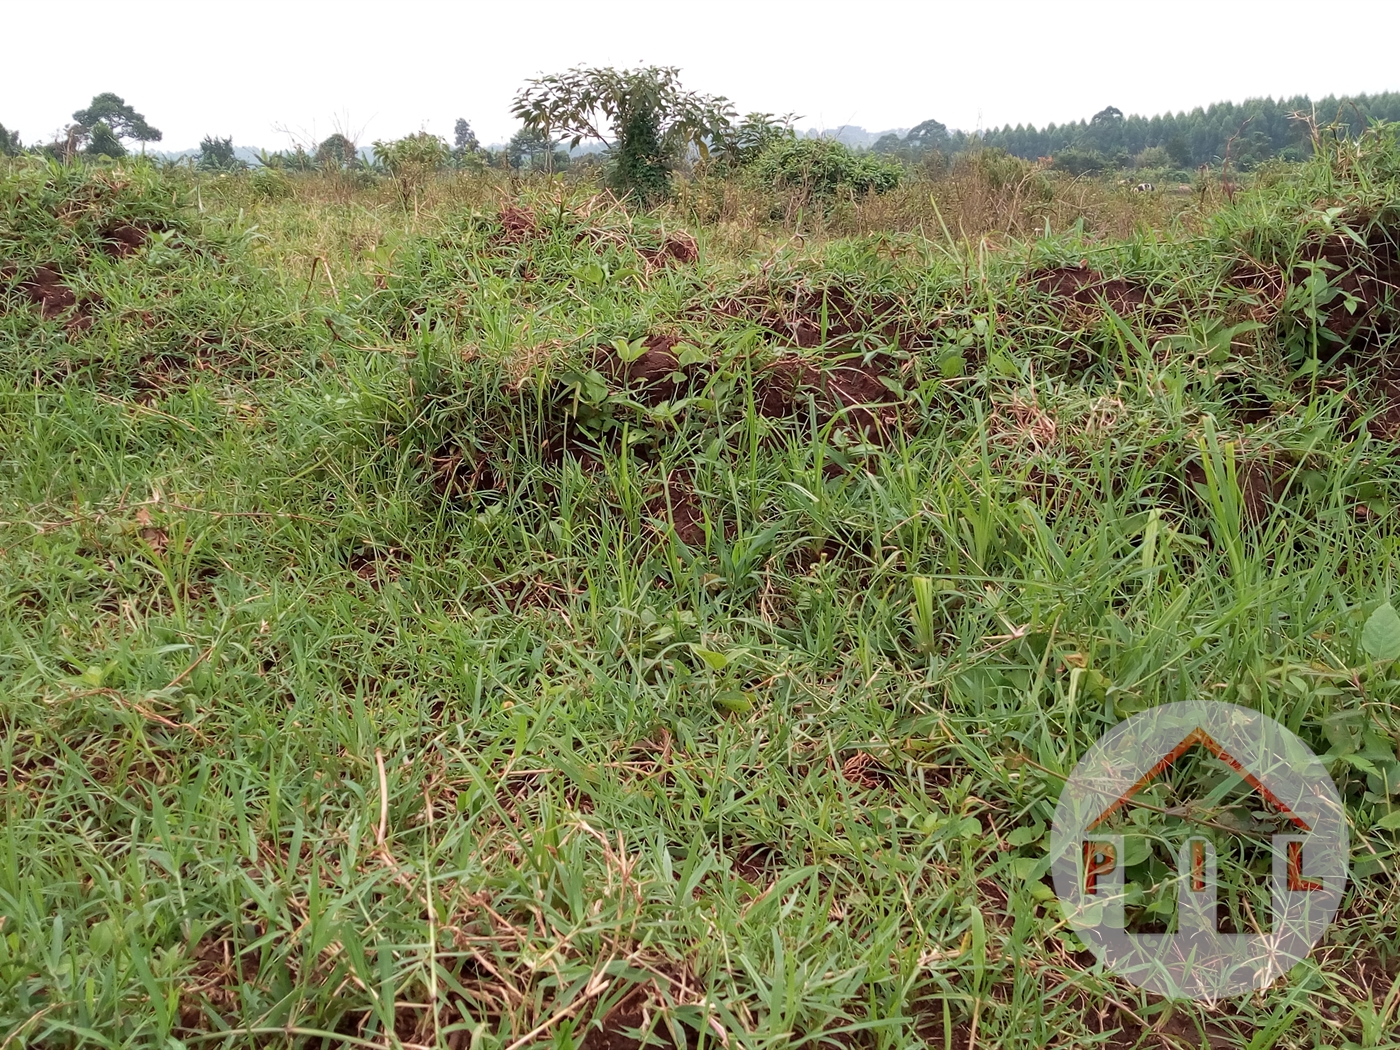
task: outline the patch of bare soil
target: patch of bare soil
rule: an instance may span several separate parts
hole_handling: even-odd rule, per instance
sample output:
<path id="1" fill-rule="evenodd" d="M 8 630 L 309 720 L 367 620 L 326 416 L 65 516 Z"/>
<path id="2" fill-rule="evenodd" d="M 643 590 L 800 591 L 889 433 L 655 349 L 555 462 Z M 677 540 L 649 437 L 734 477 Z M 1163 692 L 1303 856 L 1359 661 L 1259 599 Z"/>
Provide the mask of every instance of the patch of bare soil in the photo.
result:
<path id="1" fill-rule="evenodd" d="M 623 362 L 612 348 L 606 348 L 598 365 L 603 373 L 636 393 L 640 400 L 649 405 L 670 399 L 677 393 L 679 386 L 676 376 L 687 376 L 693 373 L 694 368 L 682 369 L 674 349 L 679 343 L 678 337 L 668 334 L 652 334 L 646 341 L 646 348 L 641 356 L 629 362 Z"/>
<path id="2" fill-rule="evenodd" d="M 666 235 L 658 247 L 639 247 L 638 252 L 652 266 L 662 266 L 672 264 L 693 264 L 699 259 L 698 246 L 693 236 L 684 231 L 674 231 Z"/>
<path id="3" fill-rule="evenodd" d="M 148 238 L 147 231 L 138 226 L 130 223 L 116 223 L 103 231 L 103 240 L 100 246 L 103 252 L 114 259 L 121 259 L 136 253 L 146 242 Z"/>
<path id="4" fill-rule="evenodd" d="M 464 451 L 461 447 L 449 443 L 438 448 L 428 459 L 432 484 L 438 496 L 444 499 L 450 499 L 486 490 L 497 490 L 500 486 L 500 479 L 489 458 L 483 454 Z"/>
<path id="5" fill-rule="evenodd" d="M 1341 294 L 1324 306 L 1324 327 L 1342 342 L 1352 346 L 1373 345 L 1396 331 L 1400 320 L 1400 252 L 1395 241 L 1383 231 L 1376 231 L 1365 245 L 1339 234 L 1309 245 L 1303 252 L 1304 264 L 1294 269 L 1293 280 L 1300 283 L 1308 277 L 1311 268 L 1306 263 L 1323 264 L 1324 272 Z"/>
<path id="6" fill-rule="evenodd" d="M 602 1017 L 598 1027 L 591 1026 L 586 1030 L 581 1043 L 582 1050 L 640 1050 L 644 1047 L 655 1048 L 675 1048 L 679 1046 L 675 1041 L 669 1026 L 658 1011 L 659 1004 L 650 984 L 636 986 Z"/>
<path id="7" fill-rule="evenodd" d="M 1289 288 L 1283 273 L 1278 267 L 1250 258 L 1237 262 L 1225 279 L 1225 284 L 1239 295 L 1238 308 L 1232 311 L 1231 322 L 1248 321 L 1271 324 L 1282 309 Z"/>
<path id="8" fill-rule="evenodd" d="M 500 210 L 499 219 L 502 229 L 497 241 L 506 244 L 518 244 L 540 235 L 540 227 L 533 211 L 527 207 L 506 206 Z"/>
<path id="9" fill-rule="evenodd" d="M 755 393 L 759 414 L 769 418 L 780 418 L 796 415 L 808 396 L 814 397 L 820 410 L 819 417 L 823 422 L 841 413 L 867 438 L 875 439 L 890 432 L 897 425 L 899 399 L 884 379 L 892 374 L 888 362 L 880 359 L 845 361 L 822 365 L 797 355 L 788 355 L 763 367 Z"/>
<path id="10" fill-rule="evenodd" d="M 1216 1050 L 1239 1046 L 1247 1042 L 1254 1029 L 1252 1024 L 1232 1015 L 1221 1019 L 1196 1021 L 1184 1007 L 1157 1019 L 1148 1019 L 1120 1004 L 1107 1003 L 1087 1016 L 1088 1026 L 1107 1036 L 1102 1046 L 1114 1050 L 1132 1050 L 1165 1047 L 1196 1048 L 1204 1046 Z M 1234 1012 L 1227 1006 L 1227 1014 Z"/>
<path id="11" fill-rule="evenodd" d="M 1240 491 L 1241 509 L 1245 522 L 1257 525 L 1267 519 L 1274 506 L 1282 497 L 1287 486 L 1287 479 L 1293 465 L 1271 452 L 1263 452 L 1256 456 L 1239 459 L 1236 468 L 1236 479 Z M 1182 481 L 1188 494 L 1194 493 L 1197 498 L 1204 498 L 1207 482 L 1205 470 L 1199 462 L 1192 461 L 1182 469 Z"/>
<path id="12" fill-rule="evenodd" d="M 406 560 L 401 549 L 396 547 L 380 548 L 365 546 L 351 556 L 348 563 L 348 567 L 360 581 L 365 582 L 373 591 L 379 591 L 384 583 L 396 581 L 400 577 L 402 561 Z"/>
<path id="13" fill-rule="evenodd" d="M 207 934 L 194 948 L 194 964 L 181 989 L 179 1008 L 180 1027 L 193 1032 L 205 1032 L 211 1028 L 205 1009 L 210 1008 L 227 1022 L 237 1015 L 240 984 L 255 984 L 260 970 L 257 959 L 253 953 L 239 954 L 231 938 Z"/>
<path id="14" fill-rule="evenodd" d="M 1074 304 L 1082 308 L 1093 308 L 1105 304 L 1119 314 L 1135 312 L 1147 302 L 1146 289 L 1123 278 L 1107 278 L 1082 262 L 1078 267 L 1045 268 L 1033 271 L 1027 275 L 1028 280 L 1043 294 L 1056 301 Z"/>
<path id="15" fill-rule="evenodd" d="M 649 517 L 670 523 L 679 539 L 689 547 L 703 547 L 706 541 L 705 520 L 703 508 L 687 477 L 680 474 L 674 474 L 666 480 L 663 491 L 645 503 L 645 512 Z"/>
<path id="16" fill-rule="evenodd" d="M 94 324 L 91 312 L 95 304 L 89 300 L 80 300 L 61 274 L 49 265 L 36 266 L 31 275 L 14 285 L 14 280 L 19 272 L 17 267 L 8 265 L 0 268 L 0 283 L 14 287 L 34 306 L 38 307 L 41 317 L 47 320 L 69 315 L 64 327 L 70 336 L 77 336 L 87 331 Z"/>

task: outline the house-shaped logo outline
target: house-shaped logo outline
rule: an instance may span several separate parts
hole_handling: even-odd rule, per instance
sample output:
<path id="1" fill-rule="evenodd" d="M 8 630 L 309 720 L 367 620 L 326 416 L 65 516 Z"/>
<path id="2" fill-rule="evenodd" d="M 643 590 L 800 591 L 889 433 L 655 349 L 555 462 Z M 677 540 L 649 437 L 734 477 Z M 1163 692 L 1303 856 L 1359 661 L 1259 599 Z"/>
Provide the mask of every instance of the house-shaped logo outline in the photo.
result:
<path id="1" fill-rule="evenodd" d="M 1083 832 L 1082 887 L 1086 896 L 1099 896 L 1098 878 L 1116 872 L 1122 880 L 1117 863 L 1123 835 L 1092 835 L 1093 831 L 1132 802 L 1135 796 L 1169 769 L 1194 746 L 1200 746 L 1227 765 L 1264 800 L 1271 809 L 1294 825 L 1301 834 L 1272 836 L 1275 847 L 1275 893 L 1310 893 L 1323 889 L 1323 883 L 1303 877 L 1303 843 L 1313 827 L 1283 802 L 1263 781 L 1198 725 L 1086 825 Z M 1178 916 L 1180 925 L 1189 925 L 1203 932 L 1215 930 L 1216 879 L 1213 843 L 1193 836 L 1183 846 L 1179 860 Z M 1121 901 L 1112 911 L 1121 915 Z M 1282 873 L 1284 886 L 1277 885 Z"/>

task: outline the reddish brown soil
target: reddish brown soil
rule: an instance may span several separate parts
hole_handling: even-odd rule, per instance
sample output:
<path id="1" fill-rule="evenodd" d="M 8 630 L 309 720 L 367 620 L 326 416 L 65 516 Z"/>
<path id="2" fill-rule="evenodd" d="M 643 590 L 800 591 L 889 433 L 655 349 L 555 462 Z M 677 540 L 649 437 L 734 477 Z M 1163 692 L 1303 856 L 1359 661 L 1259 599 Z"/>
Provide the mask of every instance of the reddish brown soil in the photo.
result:
<path id="1" fill-rule="evenodd" d="M 64 282 L 57 272 L 46 266 L 38 266 L 31 277 L 20 284 L 21 289 L 32 303 L 40 307 L 41 316 L 47 319 L 53 318 L 72 308 L 76 303 L 76 295 Z"/>
<path id="2" fill-rule="evenodd" d="M 689 479 L 678 473 L 668 478 L 664 491 L 646 503 L 645 510 L 648 517 L 671 522 L 677 537 L 689 547 L 704 547 L 706 539 L 704 511 L 696 494 L 690 484 Z"/>
<path id="3" fill-rule="evenodd" d="M 540 229 L 535 215 L 530 208 L 507 206 L 500 211 L 499 218 L 502 228 L 500 241 L 507 244 L 518 244 L 539 235 Z"/>
<path id="4" fill-rule="evenodd" d="M 240 983 L 253 984 L 257 981 L 259 968 L 256 956 L 251 953 L 238 954 L 231 940 L 208 935 L 194 948 L 194 964 L 181 989 L 179 1009 L 179 1023 L 186 1031 L 209 1031 L 210 1023 L 205 1013 L 206 1004 L 227 1021 L 237 1014 Z"/>
<path id="5" fill-rule="evenodd" d="M 463 449 L 454 444 L 444 444 L 428 459 L 433 487 L 441 498 L 453 498 L 484 490 L 494 490 L 499 488 L 500 482 L 497 474 L 486 457 L 478 454 L 464 453 Z"/>
<path id="6" fill-rule="evenodd" d="M 1230 320 L 1251 320 L 1266 324 L 1272 322 L 1282 307 L 1288 286 L 1283 274 L 1278 268 L 1250 258 L 1239 262 L 1225 278 L 1226 284 L 1238 290 L 1242 295 L 1243 310 L 1240 316 Z"/>
<path id="7" fill-rule="evenodd" d="M 100 249 L 112 258 L 124 258 L 139 251 L 148 238 L 146 231 L 129 223 L 120 223 L 110 227 L 103 232 L 103 242 Z"/>
<path id="8" fill-rule="evenodd" d="M 600 356 L 595 359 L 600 370 L 612 380 L 623 385 L 645 403 L 655 404 L 673 397 L 679 388 L 675 375 L 693 373 L 693 368 L 682 369 L 674 349 L 679 342 L 678 336 L 658 332 L 648 337 L 645 349 L 641 356 L 625 364 L 611 347 L 600 348 Z"/>
<path id="9" fill-rule="evenodd" d="M 820 410 L 819 417 L 826 419 L 841 412 L 866 436 L 875 437 L 890 430 L 898 420 L 897 397 L 881 378 L 889 374 L 878 359 L 870 362 L 848 361 L 823 367 L 796 355 L 788 355 L 765 367 L 756 392 L 758 412 L 765 417 L 777 418 L 795 415 L 809 394 L 815 397 Z"/>
<path id="10" fill-rule="evenodd" d="M 1242 459 L 1237 462 L 1237 482 L 1240 490 L 1241 508 L 1244 519 L 1251 524 L 1258 524 L 1267 519 L 1275 504 L 1284 494 L 1291 465 L 1268 452 L 1255 457 Z M 1182 477 L 1189 491 L 1199 489 L 1198 495 L 1206 490 L 1206 474 L 1200 463 L 1192 462 L 1183 468 Z"/>
<path id="11" fill-rule="evenodd" d="M 1325 272 L 1343 294 L 1326 306 L 1324 327 L 1344 342 L 1366 345 L 1396 331 L 1400 308 L 1400 251 L 1395 243 L 1382 233 L 1376 233 L 1365 246 L 1343 235 L 1335 235 L 1308 247 L 1304 252 L 1304 260 L 1329 264 Z M 1309 270 L 1305 265 L 1294 270 L 1293 281 L 1300 282 L 1307 278 Z M 1348 310 L 1347 303 L 1353 300 L 1355 308 Z"/>
<path id="12" fill-rule="evenodd" d="M 638 248 L 639 252 L 651 265 L 692 264 L 698 260 L 699 254 L 697 243 L 693 237 L 684 231 L 674 231 L 666 236 L 659 248 Z"/>
<path id="13" fill-rule="evenodd" d="M 1104 302 L 1117 313 L 1136 311 L 1145 303 L 1147 298 L 1145 289 L 1122 278 L 1105 279 L 1102 274 L 1081 263 L 1080 267 L 1063 267 L 1035 270 L 1027 276 L 1039 291 L 1055 300 L 1070 301 L 1084 307 L 1094 307 Z"/>

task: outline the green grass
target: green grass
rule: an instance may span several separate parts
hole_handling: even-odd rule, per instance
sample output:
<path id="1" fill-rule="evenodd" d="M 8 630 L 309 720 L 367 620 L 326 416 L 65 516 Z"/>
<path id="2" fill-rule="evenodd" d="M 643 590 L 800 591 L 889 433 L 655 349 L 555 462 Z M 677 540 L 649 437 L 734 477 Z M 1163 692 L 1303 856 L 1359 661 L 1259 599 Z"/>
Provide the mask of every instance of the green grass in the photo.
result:
<path id="1" fill-rule="evenodd" d="M 616 1047 L 636 1027 L 671 1045 L 717 1047 L 1394 1046 L 1400 994 L 1396 914 L 1397 676 L 1360 647 L 1366 618 L 1394 594 L 1400 458 L 1359 420 L 1379 405 L 1366 353 L 1319 368 L 1318 305 L 1275 307 L 1226 280 L 1244 254 L 1285 269 L 1325 222 L 1393 231 L 1394 144 L 1322 160 L 1233 204 L 1200 237 L 1050 238 L 994 252 L 914 235 L 807 243 L 735 257 L 702 227 L 696 263 L 653 261 L 674 224 L 531 186 L 502 203 L 533 209 L 534 232 L 507 238 L 490 187 L 466 186 L 411 223 L 374 195 L 256 202 L 241 179 L 188 184 L 154 171 L 14 169 L 0 181 L 0 250 L 18 267 L 57 263 L 94 323 L 83 333 L 41 316 L 13 289 L 0 316 L 0 633 L 5 824 L 0 836 L 0 1043 L 5 1046 Z M 1046 830 L 1063 776 L 1106 728 L 1145 706 L 1203 695 L 1243 703 L 1281 720 L 1324 755 L 1349 806 L 1353 883 L 1324 945 L 1265 994 L 1211 1006 L 1155 1000 L 1101 972 L 1062 922 L 1043 877 Z M 818 387 L 764 408 L 799 319 L 818 333 L 801 355 L 825 369 L 882 354 L 891 406 L 883 429 Z M 1149 290 L 1146 311 L 1056 305 L 1026 274 L 1081 259 Z M 599 354 L 662 333 L 696 349 L 676 389 L 628 390 Z M 113 260 L 96 248 L 115 215 L 165 227 L 135 255 Z M 1161 869 L 1148 857 L 1133 872 L 1145 907 Z"/>

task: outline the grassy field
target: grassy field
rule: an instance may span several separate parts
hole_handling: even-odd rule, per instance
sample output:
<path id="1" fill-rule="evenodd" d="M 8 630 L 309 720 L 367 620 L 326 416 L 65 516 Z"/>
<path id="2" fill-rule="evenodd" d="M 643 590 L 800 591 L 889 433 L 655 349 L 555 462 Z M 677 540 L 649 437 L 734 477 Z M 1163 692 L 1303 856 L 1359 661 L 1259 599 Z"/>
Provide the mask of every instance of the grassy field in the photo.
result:
<path id="1" fill-rule="evenodd" d="M 5 824 L 0 836 L 0 1047 L 143 1047 L 697 1047 L 1383 1047 L 1399 1045 L 1397 654 L 1362 631 L 1395 594 L 1400 371 L 1391 361 L 1400 205 L 1400 147 L 1384 132 L 1238 192 L 1165 200 L 1086 183 L 1027 192 L 982 180 L 835 208 L 797 228 L 765 225 L 725 186 L 690 186 L 670 209 L 636 215 L 583 186 L 446 176 L 407 212 L 384 186 L 16 164 L 0 177 L 0 746 Z M 1327 940 L 1266 993 L 1217 1005 L 1157 1000 L 1104 973 L 1064 925 L 1046 877 L 1045 835 L 1063 777 L 1104 730 L 1145 706 L 1207 695 L 1273 715 L 1323 755 L 1349 807 L 1353 882 Z M 1169 870 L 1150 841 L 1130 867 L 1134 920 L 1160 919 Z M 1258 925 L 1254 860 L 1219 847 L 1237 929 Z M 1219 788 L 1228 771 L 1200 761 L 1191 784 Z"/>

